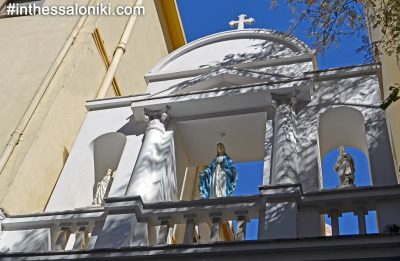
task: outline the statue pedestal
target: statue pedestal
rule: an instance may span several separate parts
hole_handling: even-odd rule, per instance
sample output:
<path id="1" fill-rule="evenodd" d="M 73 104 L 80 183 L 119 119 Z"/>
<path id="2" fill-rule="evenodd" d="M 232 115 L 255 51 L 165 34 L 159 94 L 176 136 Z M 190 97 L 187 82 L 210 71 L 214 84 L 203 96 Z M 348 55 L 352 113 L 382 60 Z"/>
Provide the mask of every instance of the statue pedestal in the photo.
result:
<path id="1" fill-rule="evenodd" d="M 341 189 L 346 188 L 344 189 L 349 188 L 353 188 L 357 187 L 353 184 L 348 184 L 344 185 L 339 185 L 337 188 Z"/>

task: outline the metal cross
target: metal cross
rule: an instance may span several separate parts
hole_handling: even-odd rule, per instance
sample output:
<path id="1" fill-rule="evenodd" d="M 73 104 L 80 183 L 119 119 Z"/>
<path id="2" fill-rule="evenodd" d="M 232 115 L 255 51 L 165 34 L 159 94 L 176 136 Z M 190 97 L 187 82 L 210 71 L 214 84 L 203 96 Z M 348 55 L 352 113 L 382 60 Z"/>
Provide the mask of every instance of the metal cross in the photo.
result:
<path id="1" fill-rule="evenodd" d="M 250 25 L 255 23 L 255 19 L 253 18 L 251 18 L 247 19 L 247 15 L 243 14 L 242 14 L 238 16 L 239 18 L 239 20 L 237 21 L 233 21 L 229 22 L 229 24 L 231 27 L 235 27 L 235 26 L 239 27 L 236 29 L 240 30 L 244 29 L 244 25 L 246 24 L 250 24 Z"/>

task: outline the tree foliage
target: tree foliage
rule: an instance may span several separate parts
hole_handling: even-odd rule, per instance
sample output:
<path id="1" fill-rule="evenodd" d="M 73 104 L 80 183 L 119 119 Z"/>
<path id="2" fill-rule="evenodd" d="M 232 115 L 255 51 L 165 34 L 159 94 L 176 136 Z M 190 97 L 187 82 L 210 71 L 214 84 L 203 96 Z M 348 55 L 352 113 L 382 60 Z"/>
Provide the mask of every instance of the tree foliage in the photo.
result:
<path id="1" fill-rule="evenodd" d="M 364 51 L 367 62 L 373 62 L 381 55 L 396 56 L 398 64 L 400 59 L 400 0 L 287 0 L 291 7 L 295 15 L 292 28 L 293 29 L 300 23 L 307 20 L 310 24 L 308 28 L 308 36 L 315 39 L 313 47 L 321 53 L 325 52 L 327 48 L 333 44 L 338 45 L 341 39 L 348 36 L 357 35 L 362 38 L 363 45 L 357 51 Z M 400 84 L 396 84 L 390 87 L 391 93 L 381 106 L 385 109 L 393 102 L 400 99 Z M 369 34 L 369 30 L 379 30 L 379 36 L 375 39 L 370 39 Z M 278 4 L 278 0 L 272 0 L 273 5 Z"/>

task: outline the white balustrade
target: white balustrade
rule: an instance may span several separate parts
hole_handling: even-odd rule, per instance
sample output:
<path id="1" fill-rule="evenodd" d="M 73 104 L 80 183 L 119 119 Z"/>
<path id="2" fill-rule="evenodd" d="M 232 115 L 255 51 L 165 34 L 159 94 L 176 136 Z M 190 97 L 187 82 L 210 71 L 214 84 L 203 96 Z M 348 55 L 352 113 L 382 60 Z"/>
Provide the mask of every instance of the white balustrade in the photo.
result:
<path id="1" fill-rule="evenodd" d="M 367 234 L 365 217 L 369 211 L 376 210 L 376 206 L 383 202 L 388 191 L 392 197 L 400 197 L 400 187 L 383 188 L 371 190 L 367 188 L 357 188 L 345 191 L 333 190 L 304 194 L 301 190 L 290 189 L 285 185 L 278 188 L 266 188 L 266 190 L 275 189 L 275 193 L 264 193 L 252 196 L 216 198 L 217 199 L 168 202 L 162 202 L 150 204 L 144 204 L 140 197 L 106 199 L 106 207 L 97 209 L 86 208 L 72 211 L 8 217 L 1 221 L 2 231 L 23 231 L 49 228 L 52 244 L 49 251 L 85 250 L 94 246 L 92 240 L 96 241 L 96 236 L 102 233 L 102 227 L 109 212 L 125 214 L 134 213 L 138 222 L 150 228 L 158 227 L 158 234 L 152 243 L 160 246 L 177 241 L 171 240 L 172 228 L 179 224 L 186 225 L 183 235 L 183 244 L 190 244 L 201 241 L 195 229 L 198 224 L 209 224 L 210 230 L 210 239 L 202 239 L 202 242 L 212 242 L 229 239 L 233 240 L 231 236 L 226 236 L 226 225 L 236 220 L 237 224 L 235 240 L 239 241 L 246 240 L 246 234 L 247 224 L 250 219 L 259 219 L 258 238 L 262 239 L 265 232 L 266 206 L 282 202 L 296 202 L 299 216 L 304 215 L 315 215 L 318 221 L 322 215 L 328 214 L 331 219 L 333 236 L 340 236 L 339 219 L 343 213 L 353 212 L 358 218 L 359 234 Z M 322 226 L 318 222 L 304 223 L 310 219 L 304 219 L 297 224 L 297 229 L 301 226 L 314 226 L 320 231 Z M 368 194 L 368 201 L 364 201 Z M 219 237 L 225 235 L 225 239 Z"/>

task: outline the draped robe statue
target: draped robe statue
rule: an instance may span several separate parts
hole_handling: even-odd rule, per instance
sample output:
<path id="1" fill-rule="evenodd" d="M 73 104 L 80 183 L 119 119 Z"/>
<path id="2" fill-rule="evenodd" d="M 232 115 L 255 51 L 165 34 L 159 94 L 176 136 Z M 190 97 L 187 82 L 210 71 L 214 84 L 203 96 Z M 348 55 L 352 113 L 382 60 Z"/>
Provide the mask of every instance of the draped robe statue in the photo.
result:
<path id="1" fill-rule="evenodd" d="M 97 187 L 96 192 L 94 198 L 92 202 L 92 206 L 101 206 L 108 190 L 110 185 L 111 185 L 110 182 L 112 177 L 113 171 L 110 169 L 108 169 L 106 174 L 101 181 L 97 183 Z"/>
<path id="2" fill-rule="evenodd" d="M 340 179 L 340 187 L 354 187 L 355 175 L 355 170 L 354 161 L 352 157 L 346 152 L 344 147 L 340 145 L 339 150 L 339 155 L 337 161 L 335 165 L 335 170 L 338 174 Z"/>
<path id="3" fill-rule="evenodd" d="M 217 156 L 206 169 L 201 172 L 200 171 L 199 184 L 200 195 L 202 199 L 211 198 L 230 196 L 233 192 L 236 186 L 237 178 L 237 172 L 234 163 L 230 157 L 226 154 L 224 145 L 220 142 L 217 146 Z"/>

